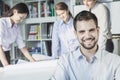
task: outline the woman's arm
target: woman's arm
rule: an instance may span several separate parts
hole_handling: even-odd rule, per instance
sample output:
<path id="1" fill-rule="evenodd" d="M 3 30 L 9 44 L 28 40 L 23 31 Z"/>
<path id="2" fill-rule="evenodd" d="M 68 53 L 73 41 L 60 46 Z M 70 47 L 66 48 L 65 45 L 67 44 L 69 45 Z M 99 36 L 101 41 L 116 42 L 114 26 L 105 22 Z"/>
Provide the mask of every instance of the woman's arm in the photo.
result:
<path id="1" fill-rule="evenodd" d="M 99 12 L 98 11 L 96 15 L 98 16 L 98 21 L 100 28 L 100 34 L 98 43 L 100 48 L 105 49 L 106 43 L 108 36 L 108 34 L 110 34 L 109 30 L 110 32 L 110 25 L 109 16 L 110 18 L 109 13 L 106 6 L 102 5 L 100 5 L 98 9 L 99 11 Z M 101 11 L 102 13 L 103 14 L 99 14 Z"/>
<path id="2" fill-rule="evenodd" d="M 33 58 L 32 57 L 28 51 L 26 47 L 24 47 L 20 49 L 21 51 L 28 60 L 32 62 L 33 62 L 37 61 Z"/>
<path id="3" fill-rule="evenodd" d="M 4 52 L 1 45 L 0 46 L 0 58 L 1 62 L 3 65 L 4 66 L 10 65 L 9 64 L 7 60 Z"/>
<path id="4" fill-rule="evenodd" d="M 58 29 L 56 29 L 60 26 L 58 24 L 60 23 L 56 22 L 55 22 L 53 27 L 52 40 L 52 57 L 57 58 L 58 58 L 59 50 L 60 49 L 59 46 L 60 48 L 59 42 L 58 33 Z"/>

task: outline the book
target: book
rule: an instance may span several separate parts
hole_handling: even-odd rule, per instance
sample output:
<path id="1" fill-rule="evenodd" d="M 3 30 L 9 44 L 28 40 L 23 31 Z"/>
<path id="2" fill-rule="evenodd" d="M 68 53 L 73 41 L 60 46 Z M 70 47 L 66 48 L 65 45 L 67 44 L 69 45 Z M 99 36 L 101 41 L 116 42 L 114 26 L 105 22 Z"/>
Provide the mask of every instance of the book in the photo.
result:
<path id="1" fill-rule="evenodd" d="M 37 18 L 38 16 L 38 2 L 31 2 L 27 4 L 29 5 L 28 6 L 30 14 L 29 17 L 32 18 Z"/>
<path id="2" fill-rule="evenodd" d="M 52 38 L 53 25 L 52 23 L 50 24 L 48 24 L 47 29 L 47 38 Z"/>
<path id="3" fill-rule="evenodd" d="M 41 1 L 41 17 L 46 17 L 47 15 L 47 11 L 46 8 L 47 10 L 46 5 L 46 1 Z"/>
<path id="4" fill-rule="evenodd" d="M 40 33 L 41 35 L 41 26 L 38 25 L 37 28 L 37 39 L 40 40 L 41 38 Z"/>
<path id="5" fill-rule="evenodd" d="M 30 25 L 30 30 L 28 34 L 28 40 L 40 40 L 41 39 L 40 34 L 41 27 L 38 25 Z"/>
<path id="6" fill-rule="evenodd" d="M 47 4 L 49 7 L 49 12 L 50 12 L 49 16 L 55 16 L 54 4 L 54 0 L 47 0 Z"/>
<path id="7" fill-rule="evenodd" d="M 51 41 L 42 41 L 42 54 L 44 55 L 51 56 L 52 55 L 51 50 Z"/>
<path id="8" fill-rule="evenodd" d="M 47 51 L 45 43 L 45 41 L 42 41 L 42 53 L 43 55 L 47 55 Z"/>

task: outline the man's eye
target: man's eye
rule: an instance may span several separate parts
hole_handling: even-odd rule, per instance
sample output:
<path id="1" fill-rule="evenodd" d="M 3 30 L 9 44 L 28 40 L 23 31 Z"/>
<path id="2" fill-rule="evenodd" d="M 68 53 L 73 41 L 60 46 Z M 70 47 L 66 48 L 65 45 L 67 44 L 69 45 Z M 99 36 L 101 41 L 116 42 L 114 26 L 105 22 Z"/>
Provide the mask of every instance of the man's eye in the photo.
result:
<path id="1" fill-rule="evenodd" d="M 86 31 L 79 31 L 80 34 L 82 34 Z"/>
<path id="2" fill-rule="evenodd" d="M 95 30 L 96 29 L 91 29 L 90 32 L 94 32 Z"/>

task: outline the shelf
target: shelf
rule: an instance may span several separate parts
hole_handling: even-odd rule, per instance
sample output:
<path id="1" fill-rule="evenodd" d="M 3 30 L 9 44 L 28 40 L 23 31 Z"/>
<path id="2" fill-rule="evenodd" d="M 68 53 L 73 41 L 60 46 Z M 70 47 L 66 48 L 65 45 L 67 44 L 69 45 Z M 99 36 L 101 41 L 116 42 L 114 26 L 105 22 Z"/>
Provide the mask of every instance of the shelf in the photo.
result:
<path id="1" fill-rule="evenodd" d="M 38 40 L 34 39 L 35 40 L 25 40 L 30 42 L 31 41 L 40 41 L 42 40 Z"/>
<path id="2" fill-rule="evenodd" d="M 42 39 L 42 41 L 51 41 L 53 39 Z"/>
<path id="3" fill-rule="evenodd" d="M 25 0 L 25 3 L 37 2 L 40 0 Z"/>
<path id="4" fill-rule="evenodd" d="M 51 39 L 47 39 L 35 40 L 24 40 L 26 41 L 31 42 L 34 41 L 32 42 L 36 41 L 34 42 L 39 41 L 51 41 L 53 39 L 49 38 Z"/>
<path id="5" fill-rule="evenodd" d="M 53 22 L 57 20 L 57 18 L 55 17 L 43 17 L 39 18 L 30 18 L 26 19 L 26 24 L 33 24 L 42 23 Z"/>

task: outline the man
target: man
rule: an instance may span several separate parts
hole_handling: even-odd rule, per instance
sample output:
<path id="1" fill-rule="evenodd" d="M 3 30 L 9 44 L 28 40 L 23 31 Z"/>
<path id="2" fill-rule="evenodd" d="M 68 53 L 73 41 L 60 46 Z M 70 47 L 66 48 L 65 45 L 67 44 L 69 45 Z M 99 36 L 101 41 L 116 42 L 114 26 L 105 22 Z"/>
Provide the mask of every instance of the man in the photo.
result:
<path id="1" fill-rule="evenodd" d="M 79 41 L 80 45 L 80 47 L 73 52 L 69 54 L 66 54 L 61 57 L 58 62 L 58 66 L 56 70 L 54 75 L 52 76 L 51 80 L 120 80 L 120 57 L 118 55 L 112 54 L 111 54 L 103 49 L 100 49 L 97 43 L 98 41 L 99 33 L 99 29 L 97 20 L 96 16 L 92 13 L 88 11 L 83 11 L 79 13 L 75 16 L 74 23 L 75 33 Z"/>

